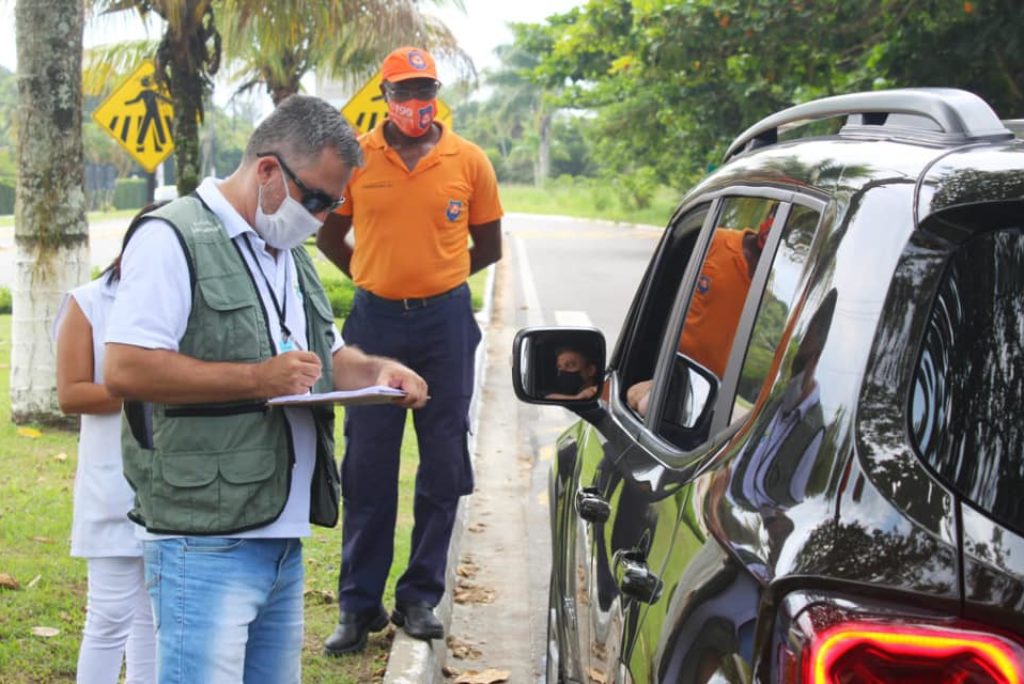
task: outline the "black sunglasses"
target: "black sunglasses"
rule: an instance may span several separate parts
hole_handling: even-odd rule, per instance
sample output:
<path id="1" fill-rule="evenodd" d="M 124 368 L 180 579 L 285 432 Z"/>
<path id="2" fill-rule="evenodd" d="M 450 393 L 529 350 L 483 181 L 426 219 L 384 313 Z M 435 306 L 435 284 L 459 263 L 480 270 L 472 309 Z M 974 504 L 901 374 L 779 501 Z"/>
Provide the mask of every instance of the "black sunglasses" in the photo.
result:
<path id="1" fill-rule="evenodd" d="M 437 81 L 429 84 L 423 85 L 409 86 L 397 85 L 389 83 L 385 84 L 385 91 L 390 99 L 400 102 L 414 99 L 428 100 L 434 98 L 438 93 L 440 85 Z"/>
<path id="2" fill-rule="evenodd" d="M 312 214 L 335 210 L 343 204 L 345 200 L 344 195 L 336 200 L 321 189 L 311 189 L 303 183 L 276 152 L 255 153 L 258 158 L 269 157 L 275 158 L 286 175 L 298 187 L 302 194 L 299 202 L 306 210 Z"/>

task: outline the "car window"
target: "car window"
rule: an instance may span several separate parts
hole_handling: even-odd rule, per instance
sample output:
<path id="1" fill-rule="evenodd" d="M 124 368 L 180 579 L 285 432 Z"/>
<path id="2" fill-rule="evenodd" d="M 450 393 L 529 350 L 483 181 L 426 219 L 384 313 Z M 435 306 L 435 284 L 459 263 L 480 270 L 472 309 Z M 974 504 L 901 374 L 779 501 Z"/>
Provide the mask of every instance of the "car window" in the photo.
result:
<path id="1" fill-rule="evenodd" d="M 756 267 L 779 205 L 778 201 L 765 198 L 732 197 L 724 200 L 696 282 L 691 290 L 683 288 L 682 293 L 691 293 L 682 329 L 674 333 L 678 349 L 666 391 L 659 433 L 683 449 L 691 449 L 704 440 L 711 420 L 704 409 L 713 401 L 714 390 L 723 377 Z M 639 411 L 645 411 L 642 399 L 632 398 Z"/>
<path id="2" fill-rule="evenodd" d="M 765 379 L 777 371 L 776 349 L 783 337 L 784 329 L 796 296 L 797 287 L 821 214 L 815 209 L 795 204 L 790 210 L 771 268 L 752 331 L 739 379 L 731 417 L 734 422 L 746 415 L 755 403 Z"/>
<path id="3" fill-rule="evenodd" d="M 652 378 L 660 342 L 664 336 L 682 278 L 692 255 L 706 217 L 710 209 L 710 204 L 704 203 L 681 215 L 670 226 L 643 280 L 643 286 L 639 289 L 624 326 L 621 371 L 623 391 L 635 384 Z"/>
<path id="4" fill-rule="evenodd" d="M 910 410 L 912 440 L 918 452 L 937 473 L 960 494 L 1001 523 L 1024 535 L 1024 412 L 1024 282 L 1024 233 L 1019 227 L 986 233 L 970 239 L 954 252 L 934 304 L 916 371 Z"/>

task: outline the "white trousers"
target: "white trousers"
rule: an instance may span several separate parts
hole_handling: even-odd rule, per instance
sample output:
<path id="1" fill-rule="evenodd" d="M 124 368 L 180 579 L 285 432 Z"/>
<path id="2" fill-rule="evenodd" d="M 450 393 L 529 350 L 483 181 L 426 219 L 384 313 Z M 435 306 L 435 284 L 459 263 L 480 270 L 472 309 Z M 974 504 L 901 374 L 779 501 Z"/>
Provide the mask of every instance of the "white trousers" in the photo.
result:
<path id="1" fill-rule="evenodd" d="M 155 635 L 150 602 L 144 583 L 143 557 L 106 557 L 88 559 L 88 582 L 87 613 L 77 667 L 77 684 L 118 684 L 123 659 L 127 664 L 125 684 L 153 684 L 155 680 Z"/>

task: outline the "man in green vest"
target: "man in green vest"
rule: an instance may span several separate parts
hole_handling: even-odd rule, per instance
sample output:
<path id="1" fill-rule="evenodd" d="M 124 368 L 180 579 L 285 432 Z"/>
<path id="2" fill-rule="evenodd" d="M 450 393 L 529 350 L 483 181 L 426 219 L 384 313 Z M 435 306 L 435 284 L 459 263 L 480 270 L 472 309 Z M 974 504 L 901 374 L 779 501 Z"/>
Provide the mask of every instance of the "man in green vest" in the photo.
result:
<path id="1" fill-rule="evenodd" d="M 238 170 L 222 182 L 208 177 L 195 192 L 152 212 L 130 227 L 120 266 L 122 280 L 107 328 L 105 377 L 110 393 L 126 399 L 122 435 L 125 474 L 136 494 L 136 505 L 130 514 L 144 542 L 145 580 L 153 603 L 157 638 L 158 678 L 161 684 L 207 682 L 300 683 L 303 572 L 300 539 L 310 533 L 310 523 L 333 526 L 338 519 L 338 474 L 334 454 L 332 407 L 267 407 L 266 398 L 382 384 L 406 391 L 397 404 L 419 409 L 427 400 L 425 381 L 403 365 L 344 345 L 303 241 L 317 231 L 327 213 L 338 207 L 352 170 L 363 162 L 359 144 L 338 111 L 317 97 L 293 96 L 285 101 L 253 132 Z"/>

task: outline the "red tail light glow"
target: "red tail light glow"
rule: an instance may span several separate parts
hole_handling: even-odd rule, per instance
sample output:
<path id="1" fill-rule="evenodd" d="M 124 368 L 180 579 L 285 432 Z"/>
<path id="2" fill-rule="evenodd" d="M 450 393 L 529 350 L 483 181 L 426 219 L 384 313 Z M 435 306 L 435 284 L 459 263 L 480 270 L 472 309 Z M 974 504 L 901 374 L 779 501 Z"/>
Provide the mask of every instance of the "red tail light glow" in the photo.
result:
<path id="1" fill-rule="evenodd" d="M 841 622 L 814 634 L 808 649 L 804 651 L 802 681 L 814 684 L 881 684 L 885 682 L 898 682 L 907 684 L 1023 684 L 1024 655 L 1021 646 L 1001 636 L 975 630 L 934 625 L 916 625 L 861 622 Z"/>

